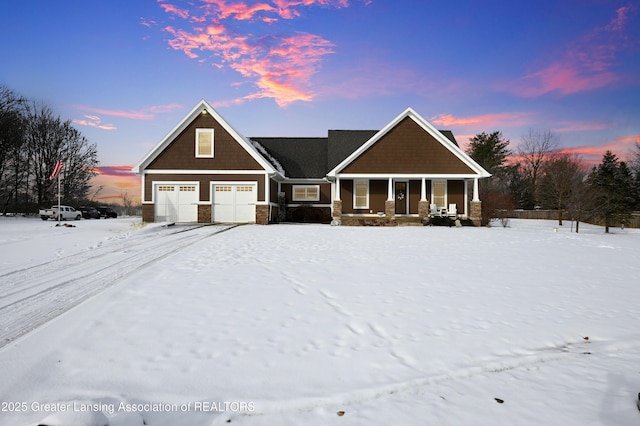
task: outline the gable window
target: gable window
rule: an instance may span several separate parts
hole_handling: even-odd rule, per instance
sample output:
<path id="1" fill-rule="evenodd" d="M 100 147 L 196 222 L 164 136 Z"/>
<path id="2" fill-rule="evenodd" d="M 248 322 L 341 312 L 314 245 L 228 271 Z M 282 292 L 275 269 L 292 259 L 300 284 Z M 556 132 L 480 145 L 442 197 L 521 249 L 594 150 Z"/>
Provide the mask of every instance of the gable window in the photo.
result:
<path id="1" fill-rule="evenodd" d="M 369 209 L 369 180 L 354 180 L 354 198 L 353 203 L 354 209 Z"/>
<path id="2" fill-rule="evenodd" d="M 320 197 L 319 192 L 319 185 L 293 185 L 292 201 L 319 201 Z"/>
<path id="3" fill-rule="evenodd" d="M 214 129 L 196 129 L 196 158 L 214 158 Z"/>
<path id="4" fill-rule="evenodd" d="M 433 181 L 433 199 L 432 203 L 436 205 L 438 209 L 446 207 L 446 181 Z"/>

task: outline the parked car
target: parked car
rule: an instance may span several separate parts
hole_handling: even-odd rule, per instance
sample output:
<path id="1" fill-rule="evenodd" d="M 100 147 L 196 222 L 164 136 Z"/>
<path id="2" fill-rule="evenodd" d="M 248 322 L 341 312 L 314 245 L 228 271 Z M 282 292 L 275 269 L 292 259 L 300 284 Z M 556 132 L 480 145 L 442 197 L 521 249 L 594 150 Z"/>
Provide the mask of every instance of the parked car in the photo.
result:
<path id="1" fill-rule="evenodd" d="M 72 207 L 62 205 L 59 210 L 57 206 L 53 206 L 49 209 L 40 209 L 39 214 L 42 220 L 55 219 L 56 221 L 60 217 L 61 220 L 80 220 L 82 216 L 82 213 Z"/>
<path id="2" fill-rule="evenodd" d="M 117 218 L 117 213 L 111 208 L 106 206 L 102 206 L 97 208 L 97 209 L 100 213 L 101 217 L 108 218 Z"/>
<path id="3" fill-rule="evenodd" d="M 80 207 L 78 210 L 82 213 L 82 217 L 86 219 L 99 219 L 101 218 L 101 214 L 96 208 L 92 207 Z"/>

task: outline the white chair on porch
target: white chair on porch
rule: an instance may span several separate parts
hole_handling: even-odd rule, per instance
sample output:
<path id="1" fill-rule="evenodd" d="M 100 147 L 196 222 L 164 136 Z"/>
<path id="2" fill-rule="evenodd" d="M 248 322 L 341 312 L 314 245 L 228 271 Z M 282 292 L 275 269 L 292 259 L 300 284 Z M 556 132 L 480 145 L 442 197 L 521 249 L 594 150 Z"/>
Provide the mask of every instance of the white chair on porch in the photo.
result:
<path id="1" fill-rule="evenodd" d="M 438 215 L 438 211 L 437 206 L 436 204 L 430 204 L 429 214 L 432 216 L 434 216 Z"/>
<path id="2" fill-rule="evenodd" d="M 455 204 L 449 204 L 449 206 L 447 212 L 448 216 L 458 217 L 457 216 L 457 205 Z"/>

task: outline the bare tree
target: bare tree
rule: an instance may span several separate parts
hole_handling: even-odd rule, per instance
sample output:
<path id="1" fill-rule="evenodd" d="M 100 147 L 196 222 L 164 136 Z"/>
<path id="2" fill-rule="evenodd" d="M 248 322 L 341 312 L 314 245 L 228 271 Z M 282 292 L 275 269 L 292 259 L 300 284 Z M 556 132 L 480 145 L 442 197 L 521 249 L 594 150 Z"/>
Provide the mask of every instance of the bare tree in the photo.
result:
<path id="1" fill-rule="evenodd" d="M 74 200 L 85 198 L 90 188 L 88 182 L 96 174 L 94 170 L 98 163 L 96 146 L 89 143 L 79 131 L 72 127 L 70 121 L 63 121 L 53 113 L 50 107 L 34 103 L 28 107 L 27 125 L 25 135 L 29 155 L 30 169 L 33 176 L 33 189 L 36 195 L 38 204 L 43 205 L 52 199 L 47 191 L 50 186 L 48 178 L 56 162 L 61 160 L 64 164 L 63 174 L 64 197 L 69 200 Z"/>
<path id="2" fill-rule="evenodd" d="M 563 226 L 563 210 L 570 210 L 578 208 L 582 204 L 580 194 L 584 193 L 581 187 L 584 183 L 586 173 L 586 169 L 583 162 L 577 155 L 564 153 L 551 156 L 544 162 L 541 171 L 539 187 L 539 194 L 540 200 L 545 208 L 558 209 L 558 225 Z M 578 217 L 580 216 L 579 212 L 576 212 Z"/>
<path id="3" fill-rule="evenodd" d="M 9 204 L 13 201 L 14 207 L 14 212 L 17 212 L 19 192 L 27 176 L 27 170 L 24 166 L 25 157 L 23 132 L 24 124 L 24 100 L 6 87 L 0 85 L 0 195 L 2 202 L 2 212 L 6 215 Z"/>
<path id="4" fill-rule="evenodd" d="M 538 189 L 538 176 L 546 158 L 557 148 L 557 143 L 554 134 L 549 130 L 543 132 L 541 131 L 530 129 L 528 134 L 522 137 L 522 141 L 518 148 L 517 154 L 521 162 L 521 166 L 530 187 L 529 193 L 530 197 L 529 207 L 533 208 L 537 205 L 538 197 L 537 191 Z"/>

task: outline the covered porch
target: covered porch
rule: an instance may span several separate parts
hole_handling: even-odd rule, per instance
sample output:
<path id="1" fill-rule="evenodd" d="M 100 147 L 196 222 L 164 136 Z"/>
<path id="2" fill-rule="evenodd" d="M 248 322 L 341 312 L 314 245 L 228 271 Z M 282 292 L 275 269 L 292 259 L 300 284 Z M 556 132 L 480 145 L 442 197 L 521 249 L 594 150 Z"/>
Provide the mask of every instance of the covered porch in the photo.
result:
<path id="1" fill-rule="evenodd" d="M 477 176 L 409 175 L 382 176 L 378 175 L 358 176 L 342 176 L 335 177 L 332 194 L 332 216 L 334 224 L 357 225 L 362 224 L 389 225 L 412 224 L 424 224 L 429 217 L 448 217 L 454 219 L 471 219 L 476 225 L 480 225 L 481 211 L 481 202 L 478 196 L 478 180 Z"/>

